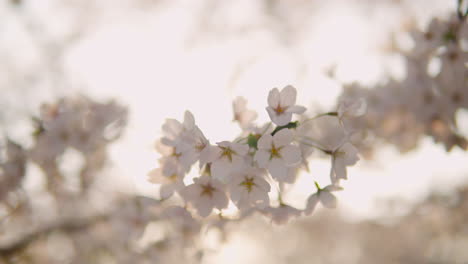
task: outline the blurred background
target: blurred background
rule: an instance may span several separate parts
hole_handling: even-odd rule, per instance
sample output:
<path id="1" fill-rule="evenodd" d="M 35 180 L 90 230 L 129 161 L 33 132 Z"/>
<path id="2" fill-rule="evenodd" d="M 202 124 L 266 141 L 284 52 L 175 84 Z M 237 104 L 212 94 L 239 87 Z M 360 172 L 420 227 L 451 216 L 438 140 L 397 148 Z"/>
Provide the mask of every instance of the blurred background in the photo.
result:
<path id="1" fill-rule="evenodd" d="M 345 85 L 355 82 L 372 88 L 391 76 L 404 77 L 404 58 L 394 46 L 407 44 L 409 30 L 423 30 L 434 17 L 447 18 L 457 10 L 457 0 L 332 0 L 237 0 L 172 1 L 162 0 L 40 0 L 2 0 L 0 4 L 0 135 L 30 149 L 38 144 L 30 135 L 38 129 L 33 117 L 44 117 L 44 103 L 52 103 L 65 96 L 82 96 L 90 99 L 77 103 L 72 113 L 84 105 L 94 105 L 120 112 L 109 124 L 119 122 L 119 137 L 109 141 L 104 159 L 102 150 L 66 151 L 59 157 L 63 175 L 83 175 L 90 171 L 99 172 L 99 178 L 85 199 L 80 195 L 69 196 L 47 189 L 50 194 L 44 194 L 44 173 L 50 169 L 41 165 L 27 164 L 27 172 L 17 185 L 20 190 L 6 196 L 9 201 L 1 209 L 0 263 L 165 263 L 169 262 L 240 263 L 468 263 L 468 180 L 468 156 L 463 148 L 446 149 L 425 136 L 418 137 L 414 146 L 404 151 L 391 144 L 379 144 L 355 166 L 348 170 L 349 179 L 338 196 L 339 208 L 333 211 L 322 209 L 310 217 L 301 218 L 285 226 L 275 226 L 258 216 L 219 229 L 227 235 L 205 241 L 182 260 L 178 252 L 181 243 L 152 237 L 159 242 L 147 249 L 128 240 L 139 236 L 148 222 L 160 210 L 142 210 L 145 206 L 158 205 L 157 188 L 147 182 L 147 172 L 158 164 L 153 142 L 161 135 L 160 128 L 166 118 L 182 119 L 185 109 L 193 113 L 199 126 L 211 142 L 235 138 L 241 130 L 232 122 L 231 102 L 237 96 L 244 96 L 263 122 L 269 118 L 265 110 L 268 90 L 290 84 L 298 88 L 298 103 L 315 112 L 332 110 Z M 302 208 L 309 193 L 310 180 L 299 179 L 294 194 L 287 198 L 292 205 Z M 312 160 L 311 173 L 318 179 L 328 178 L 329 161 Z M 468 111 L 461 109 L 455 115 L 460 134 L 468 137 Z M 107 163 L 87 167 L 89 153 Z M 154 225 L 150 234 L 157 234 L 159 229 L 171 230 L 165 225 Z M 192 242 L 182 237 L 184 248 L 190 248 Z M 69 190 L 74 190 L 76 183 L 69 179 Z"/>

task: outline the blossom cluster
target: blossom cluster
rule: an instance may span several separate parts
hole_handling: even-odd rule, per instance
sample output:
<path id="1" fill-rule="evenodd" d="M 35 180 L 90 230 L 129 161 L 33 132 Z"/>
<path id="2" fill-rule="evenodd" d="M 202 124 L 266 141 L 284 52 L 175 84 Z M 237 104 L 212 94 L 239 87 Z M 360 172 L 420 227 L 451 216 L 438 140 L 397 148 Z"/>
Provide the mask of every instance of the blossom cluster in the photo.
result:
<path id="1" fill-rule="evenodd" d="M 467 140 L 458 129 L 456 115 L 459 110 L 468 108 L 468 45 L 468 25 L 465 17 L 454 15 L 446 19 L 433 18 L 425 30 L 414 30 L 409 33 L 414 45 L 409 49 L 399 48 L 398 53 L 405 60 L 406 70 L 404 78 L 400 80 L 392 78 L 385 83 L 372 87 L 364 87 L 355 83 L 346 86 L 341 98 L 366 98 L 369 112 L 364 118 L 354 120 L 345 124 L 349 127 L 367 128 L 370 136 L 392 144 L 398 147 L 401 152 L 406 152 L 416 147 L 421 137 L 425 135 L 432 137 L 435 142 L 443 144 L 448 152 L 456 146 L 466 150 L 468 146 Z M 363 150 L 373 148 L 372 144 L 363 148 Z"/>
<path id="2" fill-rule="evenodd" d="M 106 160 L 106 150 L 109 143 L 113 142 L 120 137 L 127 120 L 127 109 L 113 101 L 102 103 L 94 101 L 84 96 L 62 98 L 53 104 L 42 104 L 39 116 L 35 118 L 36 128 L 33 145 L 28 151 L 28 157 L 42 169 L 47 177 L 48 184 L 50 188 L 57 188 L 63 180 L 59 167 L 58 160 L 69 149 L 75 150 L 82 155 L 85 161 L 85 166 L 81 171 L 81 188 L 84 189 L 88 188 L 92 181 L 93 172 L 101 169 Z"/>
<path id="3" fill-rule="evenodd" d="M 167 119 L 162 127 L 163 136 L 156 141 L 155 147 L 162 157 L 158 160 L 159 166 L 149 172 L 149 181 L 160 185 L 160 198 L 167 199 L 175 194 L 181 197 L 187 209 L 196 211 L 200 217 L 207 217 L 215 211 L 222 216 L 222 210 L 227 208 L 231 201 L 237 208 L 240 216 L 246 215 L 252 212 L 259 212 L 277 223 L 283 223 L 294 217 L 311 214 L 317 203 L 321 202 L 325 207 L 336 207 L 336 198 L 332 193 L 341 189 L 340 181 L 347 178 L 347 167 L 355 164 L 359 159 L 357 150 L 351 142 L 352 131 L 347 131 L 343 125 L 344 120 L 365 114 L 364 100 L 343 100 L 335 112 L 324 113 L 310 118 L 305 115 L 306 108 L 296 104 L 297 90 L 291 86 L 287 86 L 281 90 L 274 88 L 269 92 L 266 110 L 272 121 L 260 126 L 254 123 L 258 113 L 247 108 L 247 101 L 240 96 L 233 101 L 234 119 L 242 130 L 240 136 L 231 141 L 222 141 L 212 144 L 197 125 L 193 116 L 189 111 L 185 112 L 184 120 L 180 122 L 174 119 Z M 301 170 L 308 171 L 308 161 L 315 150 L 329 156 L 331 161 L 330 184 L 322 188 L 316 181 L 316 186 L 311 186 L 311 190 L 317 189 L 310 196 L 304 209 L 295 208 L 285 203 L 281 196 L 284 184 L 294 184 Z M 199 170 L 196 177 L 189 178 L 189 173 L 196 163 Z M 278 199 L 272 199 L 272 189 L 278 189 Z"/>

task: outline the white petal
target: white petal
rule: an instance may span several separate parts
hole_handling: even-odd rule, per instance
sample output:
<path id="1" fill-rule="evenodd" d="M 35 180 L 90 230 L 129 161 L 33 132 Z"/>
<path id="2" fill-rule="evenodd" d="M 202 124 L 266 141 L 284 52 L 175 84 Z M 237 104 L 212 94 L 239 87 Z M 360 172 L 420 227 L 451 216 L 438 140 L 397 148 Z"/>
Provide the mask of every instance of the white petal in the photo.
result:
<path id="1" fill-rule="evenodd" d="M 328 208 L 336 208 L 337 204 L 337 200 L 335 196 L 331 193 L 327 191 L 321 191 L 319 195 L 320 200 L 323 205 Z"/>
<path id="2" fill-rule="evenodd" d="M 279 126 L 283 126 L 288 124 L 292 119 L 292 113 L 284 112 L 283 113 L 279 115 L 275 115 L 272 119 L 272 122 Z"/>
<path id="3" fill-rule="evenodd" d="M 205 202 L 199 202 L 195 205 L 198 213 L 201 217 L 205 217 L 209 216 L 212 211 L 213 208 L 211 203 Z"/>
<path id="4" fill-rule="evenodd" d="M 148 181 L 152 183 L 158 184 L 163 183 L 162 178 L 163 177 L 165 177 L 162 174 L 162 170 L 161 168 L 157 168 L 152 170 L 147 174 L 148 176 Z"/>
<path id="5" fill-rule="evenodd" d="M 293 86 L 289 85 L 282 89 L 282 90 L 280 94 L 280 105 L 284 107 L 291 106 L 295 105 L 297 92 L 295 88 Z"/>
<path id="6" fill-rule="evenodd" d="M 200 161 L 201 165 L 211 162 L 218 158 L 220 156 L 221 152 L 220 148 L 216 147 L 218 146 L 208 145 L 210 146 L 206 146 L 200 154 Z"/>
<path id="7" fill-rule="evenodd" d="M 278 89 L 276 87 L 269 92 L 268 99 L 268 105 L 273 108 L 276 108 L 278 105 L 280 101 L 280 93 Z"/>
<path id="8" fill-rule="evenodd" d="M 282 160 L 277 158 L 273 158 L 268 164 L 268 170 L 272 177 L 278 180 L 280 180 L 286 177 L 287 176 L 288 168 L 287 168 Z"/>
<path id="9" fill-rule="evenodd" d="M 317 193 L 315 193 L 308 198 L 306 207 L 304 211 L 305 215 L 310 215 L 314 210 L 319 200 Z"/>
<path id="10" fill-rule="evenodd" d="M 288 107 L 286 110 L 286 112 L 291 113 L 301 114 L 305 112 L 306 110 L 306 108 L 302 106 L 294 105 L 295 106 Z"/>
<path id="11" fill-rule="evenodd" d="M 273 136 L 273 141 L 276 148 L 288 145 L 292 142 L 293 138 L 293 133 L 288 129 L 282 129 Z"/>
<path id="12" fill-rule="evenodd" d="M 231 148 L 237 155 L 242 156 L 246 155 L 248 153 L 249 147 L 247 144 L 232 143 L 231 146 Z"/>
<path id="13" fill-rule="evenodd" d="M 182 124 L 178 121 L 174 119 L 166 119 L 166 120 L 162 127 L 162 130 L 166 136 L 167 135 L 170 139 L 174 139 L 175 138 L 181 133 L 182 129 Z"/>
<path id="14" fill-rule="evenodd" d="M 217 189 L 213 194 L 213 206 L 218 209 L 223 209 L 227 207 L 229 202 L 229 201 L 225 193 L 221 190 L 219 190 Z"/>
<path id="15" fill-rule="evenodd" d="M 255 153 L 254 159 L 257 163 L 259 168 L 267 168 L 270 157 L 270 153 L 264 150 L 260 149 Z"/>
<path id="16" fill-rule="evenodd" d="M 293 166 L 298 164 L 301 162 L 301 158 L 302 158 L 300 149 L 296 146 L 290 145 L 281 149 L 280 153 L 281 153 L 282 158 L 287 166 Z"/>
<path id="17" fill-rule="evenodd" d="M 341 146 L 339 150 L 339 151 L 343 151 L 345 153 L 343 158 L 344 160 L 344 164 L 348 166 L 350 166 L 356 164 L 357 161 L 359 161 L 358 151 L 356 147 L 355 147 L 350 143 L 346 143 Z"/>
<path id="18" fill-rule="evenodd" d="M 211 174 L 214 178 L 219 180 L 223 182 L 228 182 L 230 175 L 232 171 L 232 166 L 230 162 L 226 160 L 222 159 L 215 160 L 217 161 L 212 162 L 211 169 Z"/>
<path id="19" fill-rule="evenodd" d="M 160 189 L 160 196 L 162 199 L 166 199 L 173 195 L 174 190 L 174 187 L 176 187 L 172 184 L 165 184 L 167 185 L 162 185 Z"/>
<path id="20" fill-rule="evenodd" d="M 269 134 L 263 134 L 265 135 L 261 136 L 257 143 L 258 150 L 259 149 L 263 149 L 267 150 L 271 149 L 273 140 L 273 137 Z"/>
<path id="21" fill-rule="evenodd" d="M 336 157 L 334 161 L 334 167 L 335 175 L 336 179 L 347 179 L 347 174 L 345 162 L 343 158 L 341 157 Z"/>
<path id="22" fill-rule="evenodd" d="M 193 114 L 189 111 L 185 111 L 184 118 L 184 122 L 183 124 L 185 129 L 190 130 L 194 128 L 195 126 L 195 120 Z"/>
<path id="23" fill-rule="evenodd" d="M 255 178 L 255 184 L 258 186 L 256 187 L 266 193 L 270 192 L 270 190 L 271 188 L 269 183 L 262 177 L 259 176 Z"/>
<path id="24" fill-rule="evenodd" d="M 339 191 L 343 190 L 343 188 L 337 185 L 329 185 L 324 188 L 322 189 L 330 192 L 333 191 Z"/>

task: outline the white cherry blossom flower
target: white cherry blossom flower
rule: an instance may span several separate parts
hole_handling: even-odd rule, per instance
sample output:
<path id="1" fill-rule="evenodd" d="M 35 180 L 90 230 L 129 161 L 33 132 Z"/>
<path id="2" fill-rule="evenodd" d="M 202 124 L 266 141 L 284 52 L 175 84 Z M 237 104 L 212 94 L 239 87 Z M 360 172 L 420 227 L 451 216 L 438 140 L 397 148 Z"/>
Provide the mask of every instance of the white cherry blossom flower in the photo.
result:
<path id="1" fill-rule="evenodd" d="M 181 190 L 180 193 L 185 202 L 193 206 L 197 211 L 200 216 L 205 217 L 209 215 L 212 212 L 213 208 L 222 209 L 228 207 L 228 200 L 227 196 L 225 192 L 225 187 L 223 183 L 216 179 L 208 175 L 204 175 L 198 178 L 194 178 L 194 183 Z"/>
<path id="2" fill-rule="evenodd" d="M 217 146 L 208 146 L 206 151 L 204 151 L 200 157 L 200 163 L 206 163 L 211 162 L 211 175 L 216 178 L 224 182 L 227 182 L 231 173 L 236 171 L 242 168 L 245 163 L 244 159 L 247 154 L 249 150 L 249 146 L 246 144 L 233 143 L 228 141 L 223 141 L 218 143 L 217 142 Z"/>
<path id="3" fill-rule="evenodd" d="M 332 165 L 331 169 L 330 176 L 332 183 L 336 183 L 341 179 L 347 179 L 347 171 L 345 167 L 355 165 L 359 159 L 358 152 L 357 148 L 350 143 L 346 142 L 334 151 L 332 155 Z"/>
<path id="4" fill-rule="evenodd" d="M 254 159 L 260 168 L 266 168 L 272 176 L 278 180 L 285 179 L 288 175 L 288 169 L 300 163 L 301 159 L 301 152 L 298 146 L 292 145 L 293 135 L 289 129 L 282 129 L 273 136 L 269 134 L 264 134 L 258 141 L 258 149 L 255 154 Z"/>
<path id="5" fill-rule="evenodd" d="M 165 163 L 176 165 L 183 169 L 183 171 L 187 172 L 189 171 L 192 164 L 190 157 L 186 156 L 191 153 L 183 152 L 179 152 L 176 147 L 166 145 L 160 141 L 156 141 L 155 146 L 156 150 L 163 156 L 158 160 L 163 168 Z"/>
<path id="6" fill-rule="evenodd" d="M 251 167 L 234 174 L 230 182 L 229 187 L 229 191 L 231 199 L 238 208 L 242 211 L 244 211 L 253 207 L 264 208 L 269 205 L 269 198 L 268 194 L 270 191 L 270 186 L 264 178 L 265 171 L 261 169 Z"/>
<path id="7" fill-rule="evenodd" d="M 282 126 L 287 124 L 291 121 L 293 113 L 300 114 L 304 113 L 307 109 L 305 107 L 296 105 L 296 95 L 297 93 L 294 87 L 289 85 L 283 88 L 281 92 L 276 88 L 270 91 L 268 98 L 268 106 L 266 109 L 273 123 L 279 126 Z"/>
<path id="8" fill-rule="evenodd" d="M 358 117 L 363 115 L 366 113 L 367 107 L 366 101 L 362 98 L 361 98 L 357 100 L 347 99 L 341 100 L 339 103 L 337 111 L 339 119 L 342 120 L 343 118 Z"/>
<path id="9" fill-rule="evenodd" d="M 184 115 L 184 120 L 182 124 L 178 120 L 172 119 L 166 119 L 165 123 L 163 124 L 162 129 L 164 135 L 161 140 L 162 143 L 169 146 L 177 147 L 180 143 L 181 137 L 183 132 L 187 131 L 191 131 L 195 126 L 195 121 L 193 116 L 190 111 L 186 111 Z"/>
<path id="10" fill-rule="evenodd" d="M 332 209 L 332 208 L 336 208 L 337 204 L 337 200 L 335 196 L 331 192 L 343 190 L 342 189 L 344 188 L 334 185 L 329 185 L 322 189 L 317 185 L 318 190 L 308 198 L 306 207 L 304 210 L 304 214 L 306 215 L 310 215 L 314 210 L 317 204 L 320 202 L 324 207 Z"/>
<path id="11" fill-rule="evenodd" d="M 166 199 L 172 196 L 174 192 L 177 192 L 183 189 L 185 186 L 183 179 L 185 175 L 183 171 L 177 166 L 173 164 L 167 164 L 162 168 L 158 168 L 151 170 L 148 174 L 148 181 L 157 184 L 161 184 L 160 191 L 160 195 L 161 199 Z"/>
<path id="12" fill-rule="evenodd" d="M 251 126 L 252 126 L 252 122 L 257 118 L 257 114 L 255 111 L 247 109 L 246 104 L 247 106 L 247 100 L 243 97 L 238 97 L 233 101 L 234 121 L 238 122 L 242 129 L 243 128 L 247 128 Z"/>
<path id="13" fill-rule="evenodd" d="M 301 216 L 302 212 L 302 211 L 295 208 L 286 204 L 281 203 L 278 207 L 265 207 L 267 208 L 261 210 L 260 212 L 270 218 L 272 222 L 279 225 L 288 223 L 291 219 Z"/>

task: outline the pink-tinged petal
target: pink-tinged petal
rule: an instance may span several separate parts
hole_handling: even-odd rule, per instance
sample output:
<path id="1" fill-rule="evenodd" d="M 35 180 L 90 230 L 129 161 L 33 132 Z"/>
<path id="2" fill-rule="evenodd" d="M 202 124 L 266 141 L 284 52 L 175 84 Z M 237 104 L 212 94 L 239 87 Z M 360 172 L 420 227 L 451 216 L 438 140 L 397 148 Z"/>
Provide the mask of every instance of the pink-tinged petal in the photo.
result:
<path id="1" fill-rule="evenodd" d="M 178 121 L 174 119 L 166 119 L 166 120 L 162 127 L 162 131 L 163 131 L 165 135 L 172 139 L 176 138 L 182 131 L 182 124 Z"/>
<path id="2" fill-rule="evenodd" d="M 173 152 L 174 148 L 171 146 L 169 146 L 163 142 L 161 141 L 163 140 L 157 140 L 154 145 L 155 149 L 163 156 L 170 156 Z M 165 142 L 168 143 L 170 142 Z"/>
<path id="3" fill-rule="evenodd" d="M 344 158 L 343 156 L 344 162 L 344 163 L 346 166 L 350 166 L 356 164 L 359 159 L 358 152 L 357 148 L 352 145 L 352 144 L 347 142 L 341 146 L 339 150 L 340 152 L 344 152 Z"/>
<path id="4" fill-rule="evenodd" d="M 223 190 L 216 190 L 213 194 L 213 206 L 218 209 L 223 209 L 227 207 L 229 202 L 229 201 L 226 194 Z"/>
<path id="5" fill-rule="evenodd" d="M 242 187 L 241 188 L 240 183 L 235 184 L 237 185 L 231 185 L 229 189 L 230 196 L 231 200 L 235 203 L 239 201 L 241 199 L 241 195 Z"/>
<path id="6" fill-rule="evenodd" d="M 162 170 L 161 168 L 157 168 L 152 170 L 147 174 L 148 176 L 148 181 L 152 183 L 158 184 L 163 183 L 162 177 L 165 177 L 162 174 Z"/>
<path id="7" fill-rule="evenodd" d="M 304 214 L 308 216 L 308 215 L 312 214 L 316 206 L 319 201 L 319 199 L 317 193 L 315 193 L 308 198 L 306 208 L 304 210 Z"/>
<path id="8" fill-rule="evenodd" d="M 343 187 L 336 185 L 329 185 L 324 188 L 322 189 L 330 192 L 335 191 L 339 191 L 343 190 Z"/>
<path id="9" fill-rule="evenodd" d="M 195 206 L 198 213 L 201 217 L 206 217 L 210 215 L 212 211 L 213 208 L 211 203 L 199 202 L 195 205 Z"/>
<path id="10" fill-rule="evenodd" d="M 283 114 L 277 115 L 272 118 L 272 122 L 279 126 L 283 126 L 288 124 L 292 119 L 292 113 L 284 112 Z"/>
<path id="11" fill-rule="evenodd" d="M 288 172 L 285 177 L 281 179 L 282 182 L 287 183 L 293 184 L 296 180 L 297 176 L 298 168 L 294 167 L 289 167 L 288 170 Z"/>
<path id="12" fill-rule="evenodd" d="M 278 180 L 282 179 L 282 178 L 286 177 L 288 170 L 288 169 L 285 165 L 283 160 L 277 158 L 273 158 L 268 164 L 268 170 L 272 177 Z"/>
<path id="13" fill-rule="evenodd" d="M 264 178 L 259 176 L 255 178 L 255 184 L 256 184 L 258 189 L 259 189 L 263 192 L 267 193 L 270 192 L 271 189 L 270 185 L 267 181 L 263 179 Z"/>
<path id="14" fill-rule="evenodd" d="M 282 90 L 280 94 L 280 104 L 282 107 L 286 107 L 295 105 L 296 101 L 297 92 L 295 88 L 293 86 L 289 85 L 282 89 Z"/>
<path id="15" fill-rule="evenodd" d="M 232 171 L 236 171 L 240 170 L 244 168 L 246 164 L 245 160 L 245 156 L 243 156 L 233 155 L 232 158 L 231 167 Z"/>
<path id="16" fill-rule="evenodd" d="M 256 161 L 258 165 L 258 167 L 263 168 L 267 168 L 270 157 L 270 153 L 265 150 L 261 149 L 260 149 L 255 153 L 254 160 L 255 161 Z"/>
<path id="17" fill-rule="evenodd" d="M 276 108 L 280 102 L 280 93 L 278 89 L 276 87 L 269 92 L 268 99 L 268 105 L 273 108 Z"/>
<path id="18" fill-rule="evenodd" d="M 181 196 L 186 203 L 199 199 L 200 195 L 200 187 L 196 184 L 192 184 L 188 186 L 187 186 L 179 191 L 180 196 Z"/>
<path id="19" fill-rule="evenodd" d="M 190 130 L 194 128 L 195 126 L 195 120 L 193 114 L 189 111 L 185 111 L 184 116 L 184 122 L 183 124 L 185 129 Z"/>
<path id="20" fill-rule="evenodd" d="M 237 155 L 242 156 L 246 155 L 248 153 L 249 147 L 247 144 L 232 143 L 231 146 L 231 148 Z"/>
<path id="21" fill-rule="evenodd" d="M 276 148 L 277 148 L 289 145 L 292 142 L 293 138 L 293 132 L 288 129 L 282 129 L 273 136 L 273 142 Z"/>
<path id="22" fill-rule="evenodd" d="M 300 149 L 296 146 L 290 145 L 281 149 L 281 154 L 282 158 L 284 161 L 286 166 L 292 166 L 296 165 L 300 163 L 302 158 Z"/>
<path id="23" fill-rule="evenodd" d="M 336 179 L 347 179 L 347 174 L 346 165 L 344 159 L 341 157 L 335 157 L 334 163 L 334 167 L 335 175 Z"/>
<path id="24" fill-rule="evenodd" d="M 172 184 L 165 184 L 167 185 L 162 185 L 160 189 L 160 195 L 161 199 L 166 199 L 170 197 L 171 197 L 174 192 L 174 187 L 176 187 Z"/>
<path id="25" fill-rule="evenodd" d="M 211 162 L 215 160 L 219 157 L 221 153 L 221 149 L 219 147 L 211 145 L 207 146 L 206 146 L 200 154 L 200 158 L 199 158 L 201 165 Z"/>
<path id="26" fill-rule="evenodd" d="M 254 205 L 259 208 L 264 208 L 269 205 L 269 197 L 267 193 L 257 189 L 258 190 L 254 190 L 249 193 L 249 199 L 250 204 Z"/>
<path id="27" fill-rule="evenodd" d="M 306 107 L 295 105 L 294 106 L 288 107 L 286 110 L 286 112 L 290 113 L 301 114 L 305 112 L 306 111 Z"/>
<path id="28" fill-rule="evenodd" d="M 263 134 L 265 135 L 261 136 L 257 143 L 258 150 L 259 149 L 265 149 L 263 150 L 271 149 L 273 141 L 273 137 L 269 134 Z"/>
<path id="29" fill-rule="evenodd" d="M 218 159 L 211 164 L 211 174 L 213 178 L 220 180 L 223 182 L 227 182 L 229 179 L 230 175 L 232 172 L 232 166 L 230 162 L 226 160 L 222 159 Z"/>
<path id="30" fill-rule="evenodd" d="M 327 191 L 321 191 L 319 194 L 319 198 L 321 202 L 323 205 L 324 206 L 328 208 L 336 208 L 337 204 L 337 200 L 335 196 L 331 193 Z"/>

